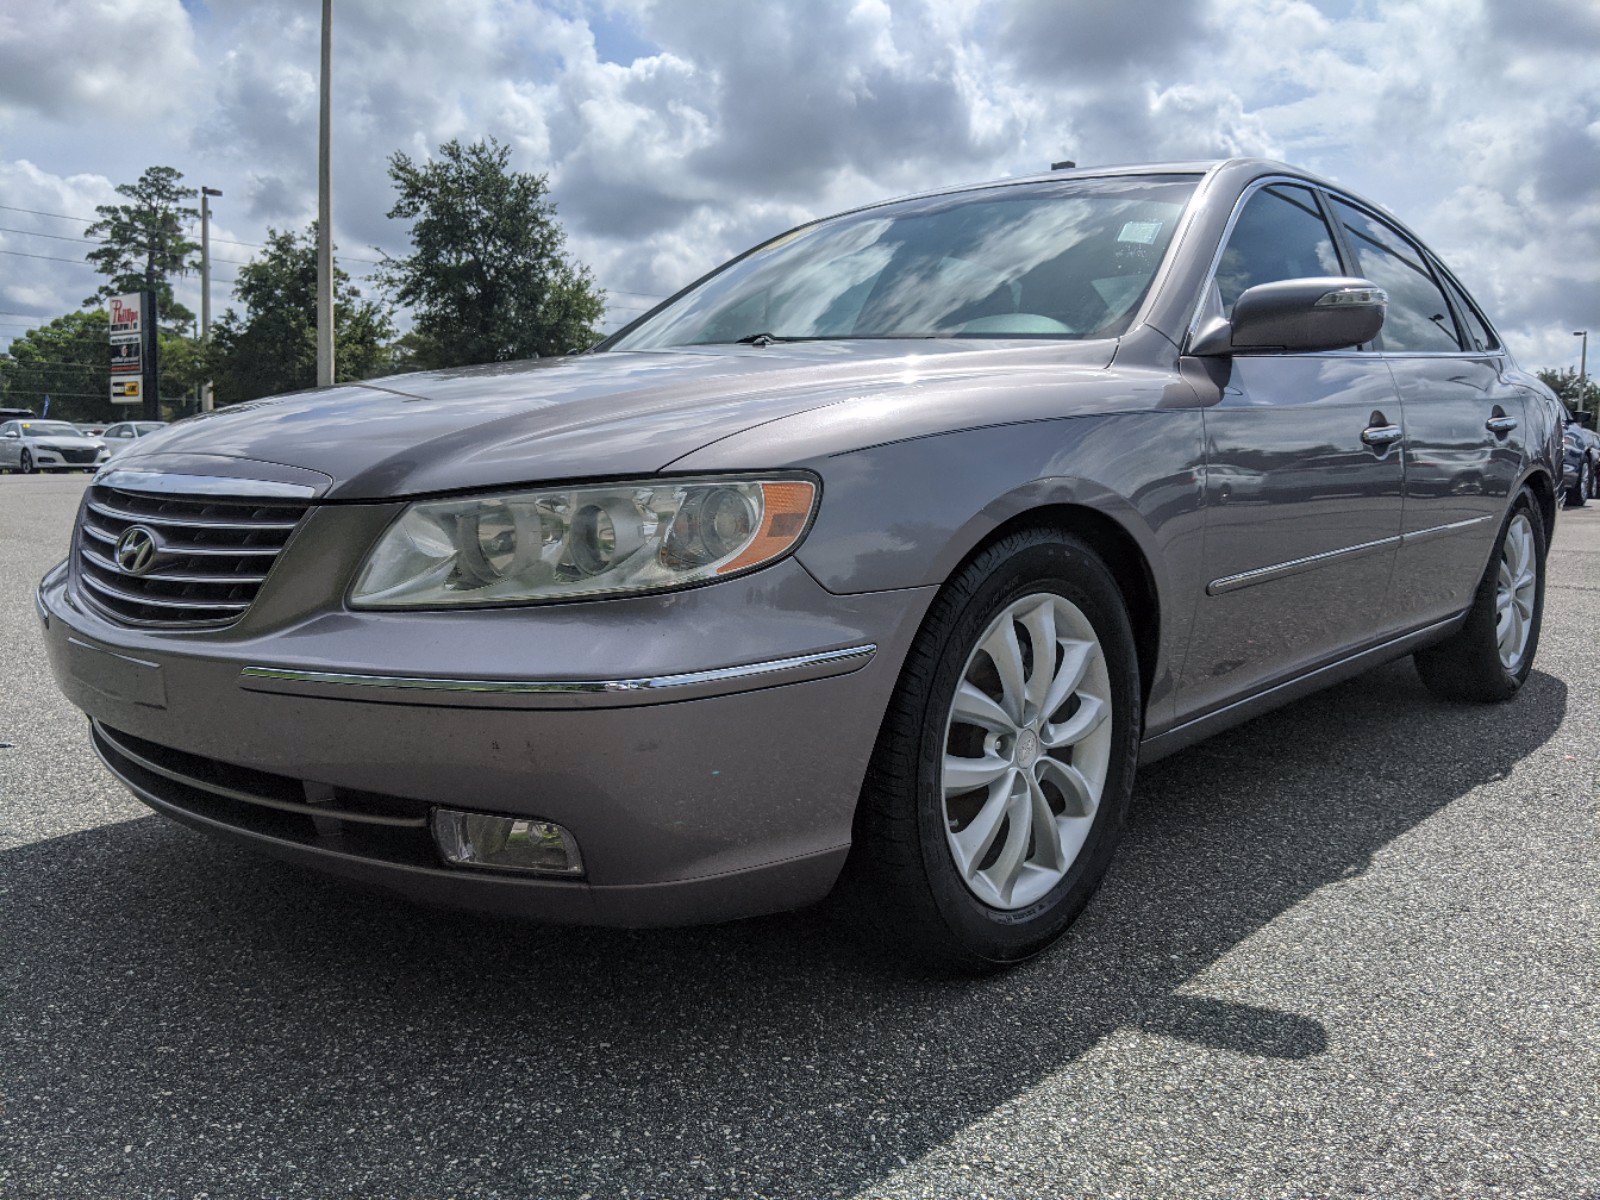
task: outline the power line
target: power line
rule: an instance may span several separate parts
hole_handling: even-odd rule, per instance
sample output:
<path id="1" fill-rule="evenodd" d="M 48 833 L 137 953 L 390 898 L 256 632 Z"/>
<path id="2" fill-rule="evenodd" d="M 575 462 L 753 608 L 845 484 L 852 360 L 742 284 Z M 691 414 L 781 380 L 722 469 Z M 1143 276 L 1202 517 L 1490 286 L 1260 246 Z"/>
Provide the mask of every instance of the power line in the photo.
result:
<path id="1" fill-rule="evenodd" d="M 106 399 L 102 393 L 86 393 L 64 392 L 53 389 L 46 390 L 40 389 L 7 389 L 2 395 L 40 395 L 49 397 Z"/>
<path id="2" fill-rule="evenodd" d="M 8 233 L 81 243 L 86 240 L 100 242 L 106 240 L 101 238 L 89 238 L 82 236 L 59 235 L 40 231 L 23 230 L 7 227 L 0 227 L 0 233 Z"/>
<path id="3" fill-rule="evenodd" d="M 5 254 L 23 257 L 83 265 L 92 267 L 95 265 L 82 259 L 76 260 L 56 256 L 33 254 L 32 253 L 0 249 L 0 254 Z"/>
<path id="4" fill-rule="evenodd" d="M 13 368 L 46 367 L 68 367 L 93 369 L 110 371 L 109 363 L 86 363 L 67 360 L 39 360 L 10 358 L 3 365 Z"/>

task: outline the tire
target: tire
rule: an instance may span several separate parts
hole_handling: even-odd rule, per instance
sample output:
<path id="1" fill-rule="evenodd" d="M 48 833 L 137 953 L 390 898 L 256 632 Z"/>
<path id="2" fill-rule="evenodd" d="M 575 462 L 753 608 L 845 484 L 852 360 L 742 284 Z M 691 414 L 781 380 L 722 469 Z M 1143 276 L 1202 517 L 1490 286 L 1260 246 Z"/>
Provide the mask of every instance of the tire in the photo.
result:
<path id="1" fill-rule="evenodd" d="M 1589 464 L 1589 484 L 1588 499 L 1600 499 L 1600 465 L 1592 461 Z"/>
<path id="2" fill-rule="evenodd" d="M 1046 949 L 1077 918 L 1099 885 L 1122 832 L 1133 787 L 1142 719 L 1142 696 L 1134 638 L 1122 593 L 1107 567 L 1086 544 L 1059 532 L 1031 530 L 1011 534 L 981 552 L 939 592 L 912 646 L 882 725 L 857 812 L 847 887 L 858 914 L 897 951 L 938 969 L 975 973 L 1013 965 Z M 1059 665 L 1042 677 L 1032 672 L 1031 629 L 1054 630 Z M 1014 636 L 1017 686 L 1007 690 L 983 643 L 1005 646 L 1005 628 Z M 1000 777 L 946 801 L 946 783 L 994 774 L 994 762 L 1010 762 Z M 963 715 L 952 712 L 959 684 L 991 696 L 988 710 L 963 690 Z M 1023 724 L 994 717 L 1009 705 L 1024 711 Z M 1037 837 L 1046 808 L 1056 840 Z M 956 845 L 968 847 L 967 870 L 958 866 Z M 962 720 L 968 712 L 980 712 L 988 728 Z M 972 757 L 973 768 L 947 766 L 955 757 Z"/>
<path id="3" fill-rule="evenodd" d="M 39 472 L 28 449 L 23 449 L 21 453 L 20 462 L 20 470 L 22 474 L 33 474 Z"/>
<path id="4" fill-rule="evenodd" d="M 1585 506 L 1587 500 L 1594 495 L 1593 467 L 1586 458 L 1581 464 L 1578 478 L 1568 491 L 1566 497 L 1566 507 L 1577 508 Z"/>
<path id="5" fill-rule="evenodd" d="M 1525 489 L 1508 512 L 1463 627 L 1446 641 L 1416 652 L 1413 659 L 1424 684 L 1437 696 L 1450 700 L 1490 703 L 1511 700 L 1530 674 L 1539 641 L 1545 585 L 1546 530 L 1532 497 Z M 1509 658 L 1501 634 L 1508 632 L 1513 643 L 1518 639 L 1515 631 L 1506 631 L 1500 624 L 1501 596 L 1508 586 L 1513 597 L 1505 607 L 1507 621 L 1522 620 L 1521 646 Z M 1531 577 L 1521 588 L 1514 585 L 1521 572 L 1531 572 Z"/>

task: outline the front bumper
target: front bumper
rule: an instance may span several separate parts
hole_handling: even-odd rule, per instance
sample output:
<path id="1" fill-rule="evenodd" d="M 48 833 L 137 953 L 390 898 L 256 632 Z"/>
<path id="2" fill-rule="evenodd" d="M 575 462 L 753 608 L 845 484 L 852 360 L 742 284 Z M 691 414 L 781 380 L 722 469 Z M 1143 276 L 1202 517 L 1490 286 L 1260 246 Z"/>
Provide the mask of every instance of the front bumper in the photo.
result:
<path id="1" fill-rule="evenodd" d="M 65 566 L 45 577 L 38 597 L 52 669 L 63 692 L 93 719 L 96 750 L 134 794 L 161 813 L 273 854 L 437 902 L 573 923 L 648 925 L 714 921 L 803 906 L 829 890 L 846 854 L 857 794 L 900 663 L 934 589 L 833 597 L 791 559 L 745 578 L 667 596 L 475 613 L 358 614 L 341 608 L 202 634 L 148 632 L 111 624 L 75 599 Z M 444 866 L 420 821 L 434 805 L 540 818 L 561 824 L 578 840 L 588 872 L 582 881 L 495 874 Z M 341 809 L 374 809 L 412 822 L 380 831 L 339 818 Z M 241 801 L 228 792 L 276 798 L 278 806 Z M 273 575 L 280 592 L 306 585 Z M 256 607 L 270 614 L 275 600 L 264 592 Z"/>
<path id="2" fill-rule="evenodd" d="M 49 450 L 37 447 L 31 447 L 29 453 L 35 467 L 41 470 L 75 470 L 86 471 L 93 470 L 109 460 L 109 454 L 103 450 L 94 456 L 87 456 L 81 453 L 67 454 L 57 450 Z"/>

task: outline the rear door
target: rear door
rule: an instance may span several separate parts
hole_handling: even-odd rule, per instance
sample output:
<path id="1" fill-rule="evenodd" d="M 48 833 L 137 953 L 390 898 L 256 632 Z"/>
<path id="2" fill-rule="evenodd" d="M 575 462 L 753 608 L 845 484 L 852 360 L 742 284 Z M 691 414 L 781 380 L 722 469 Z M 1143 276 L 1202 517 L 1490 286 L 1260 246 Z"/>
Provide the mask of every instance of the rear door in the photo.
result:
<path id="1" fill-rule="evenodd" d="M 1382 356 L 1365 349 L 1324 353 L 1264 354 L 1189 360 L 1188 377 L 1206 376 L 1215 391 L 1203 413 L 1206 438 L 1205 590 L 1200 597 L 1179 702 L 1186 715 L 1196 715 L 1380 638 L 1389 626 L 1384 604 L 1401 525 L 1402 469 L 1398 397 Z M 1305 185 L 1275 181 L 1247 194 L 1220 256 L 1209 301 L 1226 315 L 1245 287 L 1281 279 L 1345 274 L 1320 197 Z"/>
<path id="2" fill-rule="evenodd" d="M 1508 360 L 1486 323 L 1419 244 L 1388 221 L 1338 196 L 1332 201 L 1342 234 L 1360 272 L 1387 290 L 1389 303 L 1380 344 L 1402 400 L 1406 464 L 1401 544 L 1390 599 L 1390 606 L 1412 626 L 1452 616 L 1469 606 L 1525 460 L 1523 393 L 1507 379 Z"/>

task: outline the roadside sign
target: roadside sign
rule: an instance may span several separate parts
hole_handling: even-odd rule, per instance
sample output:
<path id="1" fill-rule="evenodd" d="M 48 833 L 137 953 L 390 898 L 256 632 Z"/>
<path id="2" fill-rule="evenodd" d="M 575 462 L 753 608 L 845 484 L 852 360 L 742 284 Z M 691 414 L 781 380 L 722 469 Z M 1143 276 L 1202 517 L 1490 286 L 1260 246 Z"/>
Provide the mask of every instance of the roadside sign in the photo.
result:
<path id="1" fill-rule="evenodd" d="M 142 374 L 142 348 L 139 341 L 112 343 L 110 369 L 113 375 L 122 374 Z"/>
<path id="2" fill-rule="evenodd" d="M 111 298 L 109 303 L 110 319 L 110 340 L 113 345 L 136 343 L 142 341 L 142 293 L 133 293 Z"/>
<path id="3" fill-rule="evenodd" d="M 157 303 L 153 290 L 114 296 L 109 301 L 109 337 L 111 353 L 110 380 L 110 399 L 112 403 L 125 405 L 142 404 L 145 418 L 160 420 L 158 381 Z"/>

